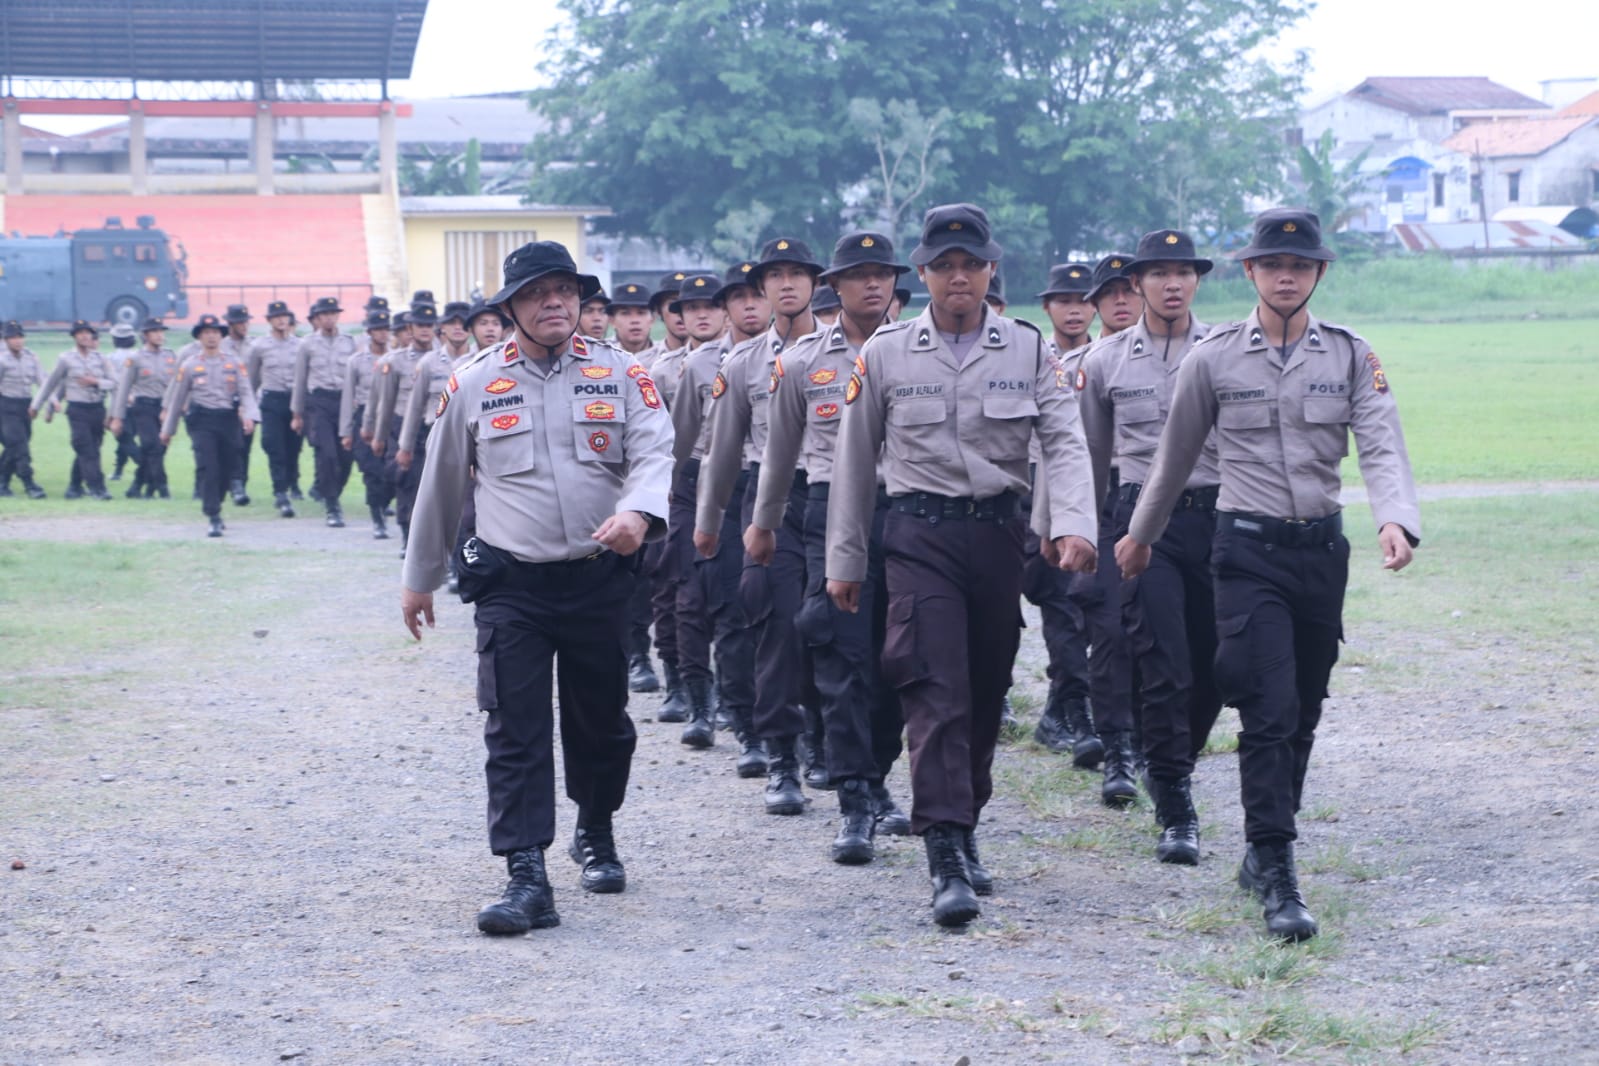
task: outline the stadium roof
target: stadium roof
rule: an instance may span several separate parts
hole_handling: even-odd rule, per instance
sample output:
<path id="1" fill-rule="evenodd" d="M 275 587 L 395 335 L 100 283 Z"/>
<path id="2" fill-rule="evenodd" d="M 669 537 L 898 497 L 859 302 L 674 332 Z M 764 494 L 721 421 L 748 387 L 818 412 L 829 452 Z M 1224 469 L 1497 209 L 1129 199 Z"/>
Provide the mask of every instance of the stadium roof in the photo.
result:
<path id="1" fill-rule="evenodd" d="M 408 78 L 428 0 L 5 0 L 0 3 L 0 76 L 111 79 L 150 81 L 390 80 Z"/>

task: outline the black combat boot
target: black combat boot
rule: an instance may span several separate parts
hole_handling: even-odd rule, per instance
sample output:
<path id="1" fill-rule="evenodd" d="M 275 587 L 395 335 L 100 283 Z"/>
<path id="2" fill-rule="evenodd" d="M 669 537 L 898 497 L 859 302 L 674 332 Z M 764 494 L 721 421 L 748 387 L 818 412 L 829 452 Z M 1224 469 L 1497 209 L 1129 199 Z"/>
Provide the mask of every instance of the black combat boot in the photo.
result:
<path id="1" fill-rule="evenodd" d="M 874 804 L 876 827 L 878 833 L 891 836 L 910 836 L 911 825 L 909 816 L 898 807 L 883 781 L 877 780 L 870 783 L 870 789 Z"/>
<path id="2" fill-rule="evenodd" d="M 1063 695 L 1052 691 L 1032 736 L 1035 742 L 1053 752 L 1065 754 L 1070 752 L 1073 735 L 1066 718 L 1066 701 Z"/>
<path id="3" fill-rule="evenodd" d="M 626 887 L 625 870 L 616 850 L 612 829 L 608 819 L 602 824 L 579 826 L 574 830 L 574 837 L 569 849 L 570 858 L 582 867 L 580 883 L 584 891 L 597 894 L 621 893 Z"/>
<path id="4" fill-rule="evenodd" d="M 211 538 L 219 538 L 223 536 L 224 526 L 222 519 L 219 517 L 211 517 L 209 520 L 209 527 L 207 536 Z"/>
<path id="5" fill-rule="evenodd" d="M 1239 885 L 1252 893 L 1264 904 L 1264 915 L 1268 934 L 1275 938 L 1297 942 L 1315 937 L 1319 930 L 1315 920 L 1306 907 L 1297 882 L 1292 842 L 1249 843 L 1238 877 Z"/>
<path id="6" fill-rule="evenodd" d="M 23 479 L 22 483 L 27 495 L 29 499 L 42 499 L 46 498 L 46 492 L 34 481 L 30 479 Z"/>
<path id="7" fill-rule="evenodd" d="M 142 472 L 137 472 L 129 486 L 124 493 L 125 498 L 134 499 L 140 498 L 143 495 L 145 486 L 144 477 Z"/>
<path id="8" fill-rule="evenodd" d="M 1156 821 L 1163 828 L 1156 850 L 1157 859 L 1166 864 L 1197 865 L 1200 857 L 1199 826 L 1191 795 L 1191 778 L 1185 776 L 1180 778 L 1149 778 L 1151 794 L 1156 803 Z"/>
<path id="9" fill-rule="evenodd" d="M 758 778 L 767 775 L 769 768 L 768 759 L 763 745 L 752 732 L 742 731 L 737 734 L 740 751 L 736 764 L 737 777 L 748 779 Z"/>
<path id="10" fill-rule="evenodd" d="M 286 492 L 279 492 L 274 494 L 274 505 L 282 518 L 291 518 L 295 517 L 295 512 L 293 507 Z"/>
<path id="11" fill-rule="evenodd" d="M 312 502 L 322 502 L 323 497 L 320 491 L 314 482 L 309 492 L 309 497 Z"/>
<path id="12" fill-rule="evenodd" d="M 837 784 L 840 813 L 840 827 L 831 847 L 831 857 L 836 864 L 857 865 L 871 862 L 875 856 L 874 838 L 875 832 L 875 808 L 867 781 L 861 778 L 848 778 Z"/>
<path id="13" fill-rule="evenodd" d="M 325 501 L 326 513 L 325 523 L 328 528 L 343 528 L 345 524 L 340 503 L 337 499 L 329 499 Z"/>
<path id="14" fill-rule="evenodd" d="M 961 834 L 961 844 L 965 859 L 969 882 L 977 896 L 990 896 L 993 892 L 993 878 L 982 862 L 976 845 L 974 829 L 962 829 Z"/>
<path id="15" fill-rule="evenodd" d="M 665 678 L 666 696 L 662 706 L 656 716 L 657 721 L 663 723 L 680 723 L 686 721 L 688 716 L 688 700 L 682 678 L 675 663 L 663 660 L 662 667 Z"/>
<path id="16" fill-rule="evenodd" d="M 369 512 L 372 523 L 372 535 L 375 540 L 389 539 L 389 533 L 386 526 L 383 507 L 375 505 L 369 505 Z"/>
<path id="17" fill-rule="evenodd" d="M 715 731 L 711 698 L 711 679 L 707 677 L 698 677 L 687 680 L 689 711 L 689 720 L 681 734 L 680 741 L 686 746 L 698 749 L 713 747 Z"/>
<path id="18" fill-rule="evenodd" d="M 9 478 L 6 483 L 0 483 L 0 498 L 12 498 L 15 494 L 9 484 Z"/>
<path id="19" fill-rule="evenodd" d="M 298 482 L 288 490 L 288 495 L 292 501 L 302 501 L 304 496 Z"/>
<path id="20" fill-rule="evenodd" d="M 163 499 L 170 499 L 171 495 L 169 485 L 164 482 L 153 488 L 153 497 Z"/>
<path id="21" fill-rule="evenodd" d="M 561 921 L 554 907 L 553 894 L 546 873 L 543 848 L 529 848 L 507 854 L 506 863 L 510 878 L 500 900 L 483 908 L 478 914 L 477 925 L 481 932 L 499 935 L 513 935 L 525 933 L 532 929 L 557 927 Z"/>
<path id="22" fill-rule="evenodd" d="M 84 492 L 80 485 L 70 485 L 63 495 L 63 499 L 73 500 L 83 498 Z M 197 494 L 196 499 L 199 499 Z"/>
<path id="23" fill-rule="evenodd" d="M 932 905 L 935 923 L 944 927 L 961 927 L 979 916 L 980 908 L 970 878 L 963 844 L 964 828 L 951 823 L 937 823 L 923 834 L 933 891 Z"/>
<path id="24" fill-rule="evenodd" d="M 1066 718 L 1072 736 L 1071 745 L 1074 766 L 1080 769 L 1089 770 L 1098 768 L 1104 757 L 1106 746 L 1094 730 L 1087 704 L 1083 701 L 1073 700 L 1066 703 Z"/>
<path id="25" fill-rule="evenodd" d="M 246 492 L 245 485 L 242 479 L 232 479 L 230 483 L 230 491 L 233 501 L 236 506 L 247 506 L 250 502 L 250 498 Z"/>
<path id="26" fill-rule="evenodd" d="M 636 653 L 629 657 L 629 690 L 635 693 L 652 693 L 660 690 L 660 682 L 654 671 L 648 654 Z"/>
<path id="27" fill-rule="evenodd" d="M 768 764 L 768 782 L 763 796 L 766 813 L 776 815 L 797 815 L 803 813 L 805 804 L 804 794 L 799 779 L 799 766 L 796 751 L 796 737 L 767 739 L 766 743 Z"/>
<path id="28" fill-rule="evenodd" d="M 1102 801 L 1106 806 L 1120 808 L 1128 806 L 1136 799 L 1137 793 L 1131 737 L 1129 732 L 1112 732 L 1106 734 L 1102 790 Z"/>

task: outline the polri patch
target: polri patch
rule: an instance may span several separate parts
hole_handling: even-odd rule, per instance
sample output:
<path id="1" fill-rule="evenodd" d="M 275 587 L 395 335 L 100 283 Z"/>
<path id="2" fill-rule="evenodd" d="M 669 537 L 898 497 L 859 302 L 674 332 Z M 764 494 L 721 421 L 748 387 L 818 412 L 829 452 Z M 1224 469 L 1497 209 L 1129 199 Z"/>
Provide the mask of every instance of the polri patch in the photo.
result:
<path id="1" fill-rule="evenodd" d="M 714 378 L 711 389 L 711 397 L 716 400 L 726 393 L 728 386 L 725 378 L 723 374 L 719 373 Z"/>
<path id="2" fill-rule="evenodd" d="M 1368 352 L 1365 358 L 1372 372 L 1373 389 L 1380 393 L 1386 393 L 1389 387 L 1384 370 L 1375 352 Z"/>
<path id="3" fill-rule="evenodd" d="M 651 377 L 644 376 L 636 379 L 636 381 L 643 401 L 648 408 L 657 409 L 661 406 L 661 400 L 656 386 Z"/>

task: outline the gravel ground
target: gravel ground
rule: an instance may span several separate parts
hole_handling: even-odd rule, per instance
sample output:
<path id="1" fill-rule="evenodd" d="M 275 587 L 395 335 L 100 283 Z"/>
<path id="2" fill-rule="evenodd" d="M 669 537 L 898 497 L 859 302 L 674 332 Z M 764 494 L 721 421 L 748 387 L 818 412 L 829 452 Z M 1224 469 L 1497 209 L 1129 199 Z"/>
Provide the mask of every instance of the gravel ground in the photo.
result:
<path id="1" fill-rule="evenodd" d="M 1437 640 L 1417 681 L 1393 689 L 1358 667 L 1362 645 L 1394 638 L 1380 626 L 1351 634 L 1313 766 L 1301 850 L 1304 883 L 1327 933 L 1308 950 L 1274 948 L 1258 937 L 1259 910 L 1230 886 L 1242 845 L 1234 757 L 1207 756 L 1196 778 L 1207 858 L 1194 870 L 1158 866 L 1148 809 L 1118 814 L 1097 805 L 1097 781 L 1019 738 L 1000 749 L 998 794 L 979 837 L 999 888 L 968 933 L 946 934 L 932 925 L 920 842 L 885 839 L 874 865 L 847 869 L 826 861 L 837 810 L 825 792 L 801 818 L 765 816 L 758 783 L 734 777 L 732 743 L 692 753 L 652 717 L 658 698 L 634 697 L 641 738 L 628 803 L 616 823 L 630 884 L 623 896 L 585 897 L 561 848 L 548 861 L 563 925 L 516 939 L 482 938 L 472 920 L 505 877 L 484 844 L 481 763 L 468 609 L 443 602 L 439 630 L 415 647 L 399 626 L 395 553 L 362 533 L 250 516 L 223 542 L 257 589 L 181 642 L 151 648 L 91 639 L 71 700 L 46 708 L 5 697 L 0 759 L 0 981 L 0 1062 L 1077 1063 L 1216 1061 L 1590 1062 L 1599 998 L 1599 861 L 1593 856 L 1594 672 L 1487 659 Z M 29 519 L 10 509 L 0 536 L 39 539 L 129 538 L 126 521 Z M 1036 708 L 1042 694 L 1042 647 L 1030 629 L 1017 672 L 1018 703 Z M 131 534 L 156 540 L 196 537 L 198 524 L 149 521 Z M 4 660 L 0 683 L 38 678 Z M 908 800 L 902 768 L 890 785 Z"/>

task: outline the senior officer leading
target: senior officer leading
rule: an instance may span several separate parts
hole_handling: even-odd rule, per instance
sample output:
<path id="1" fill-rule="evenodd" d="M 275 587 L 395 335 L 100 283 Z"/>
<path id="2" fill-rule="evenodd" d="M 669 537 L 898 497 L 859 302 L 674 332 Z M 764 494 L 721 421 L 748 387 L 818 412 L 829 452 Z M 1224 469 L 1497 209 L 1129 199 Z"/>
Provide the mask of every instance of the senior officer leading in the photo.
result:
<path id="1" fill-rule="evenodd" d="M 899 688 L 907 726 L 912 770 L 912 830 L 924 836 L 933 884 L 935 922 L 962 926 L 980 913 L 973 890 L 992 889 L 977 857 L 973 831 L 992 790 L 991 765 L 1019 635 L 1019 603 L 1024 531 L 1018 500 L 1029 488 L 1029 441 L 1036 430 L 1042 447 L 1041 479 L 1053 483 L 1051 528 L 1067 568 L 1092 569 L 1097 528 L 1087 451 L 1078 421 L 1075 390 L 1058 380 L 1037 328 L 989 313 L 983 298 L 1002 249 L 991 240 L 987 214 L 969 203 L 933 207 L 924 219 L 921 245 L 909 256 L 930 292 L 931 304 L 915 321 L 884 326 L 866 342 L 847 385 L 828 515 L 826 568 L 829 594 L 841 610 L 855 611 L 866 575 L 880 451 L 890 510 L 884 522 L 888 606 L 882 666 L 885 679 Z"/>
<path id="2" fill-rule="evenodd" d="M 1306 307 L 1334 254 L 1321 244 L 1319 218 L 1308 210 L 1274 209 L 1256 217 L 1252 244 L 1238 253 L 1260 299 L 1249 319 L 1215 330 L 1191 349 L 1178 374 L 1165 430 L 1116 558 L 1129 578 L 1143 572 L 1214 426 L 1221 482 L 1212 560 L 1218 637 L 1215 676 L 1221 695 L 1241 713 L 1239 760 L 1247 849 L 1238 880 L 1264 903 L 1267 932 L 1280 938 L 1303 941 L 1319 931 L 1299 892 L 1292 845 L 1311 749 L 1341 635 L 1349 546 L 1342 534 L 1340 466 L 1353 431 L 1387 570 L 1408 566 L 1420 535 L 1419 510 L 1397 408 L 1380 361 L 1363 339 L 1342 327 L 1316 320 Z"/>
<path id="3" fill-rule="evenodd" d="M 612 815 L 623 803 L 636 736 L 627 705 L 626 608 L 633 586 L 633 555 L 647 539 L 665 534 L 673 432 L 653 382 L 634 358 L 614 347 L 575 336 L 581 300 L 600 287 L 596 278 L 580 274 L 564 246 L 540 241 L 518 249 L 505 261 L 505 287 L 491 299 L 515 322 L 515 334 L 454 374 L 442 392 L 418 491 L 403 578 L 402 613 L 406 627 L 420 640 L 422 619 L 433 625 L 432 592 L 444 579 L 466 492 L 475 494 L 477 534 L 459 553 L 461 598 L 476 603 L 479 706 L 484 710 L 489 841 L 494 854 L 505 856 L 510 878 L 501 900 L 482 908 L 476 923 L 485 934 L 515 934 L 559 924 L 543 858 L 555 832 L 551 689 L 553 665 L 559 663 L 558 689 L 567 794 L 579 807 L 570 855 L 583 866 L 581 885 L 590 892 L 622 892 L 626 876 L 612 839 Z"/>

